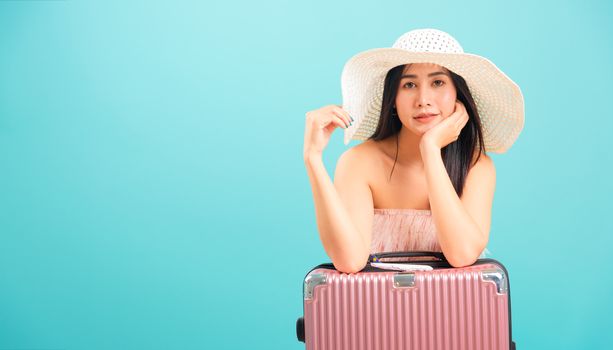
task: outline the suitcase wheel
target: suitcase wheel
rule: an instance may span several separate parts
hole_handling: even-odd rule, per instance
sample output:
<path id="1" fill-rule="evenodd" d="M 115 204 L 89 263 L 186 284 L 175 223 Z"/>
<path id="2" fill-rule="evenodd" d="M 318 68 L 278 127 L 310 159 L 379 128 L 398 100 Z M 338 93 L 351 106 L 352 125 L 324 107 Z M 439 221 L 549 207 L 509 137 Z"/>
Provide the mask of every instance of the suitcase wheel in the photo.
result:
<path id="1" fill-rule="evenodd" d="M 301 317 L 297 319 L 296 325 L 296 329 L 297 337 L 300 342 L 305 342 L 305 334 L 304 321 L 303 317 Z"/>

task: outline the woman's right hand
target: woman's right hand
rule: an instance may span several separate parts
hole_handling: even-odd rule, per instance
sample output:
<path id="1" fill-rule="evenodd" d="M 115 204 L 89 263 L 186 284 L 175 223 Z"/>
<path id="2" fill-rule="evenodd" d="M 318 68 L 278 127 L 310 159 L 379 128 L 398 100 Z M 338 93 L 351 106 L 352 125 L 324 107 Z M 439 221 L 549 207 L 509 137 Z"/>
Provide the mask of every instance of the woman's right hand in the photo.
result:
<path id="1" fill-rule="evenodd" d="M 330 139 L 332 132 L 338 127 L 345 129 L 354 122 L 346 111 L 337 105 L 328 105 L 316 110 L 307 112 L 306 115 L 306 120 L 304 140 L 304 147 L 303 149 L 305 160 L 312 156 L 321 156 Z"/>

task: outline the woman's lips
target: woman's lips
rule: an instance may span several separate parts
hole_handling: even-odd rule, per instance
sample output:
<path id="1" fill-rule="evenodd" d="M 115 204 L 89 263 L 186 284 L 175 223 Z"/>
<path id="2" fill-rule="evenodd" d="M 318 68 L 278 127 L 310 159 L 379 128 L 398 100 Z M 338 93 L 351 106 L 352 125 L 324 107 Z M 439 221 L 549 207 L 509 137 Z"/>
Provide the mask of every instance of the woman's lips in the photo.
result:
<path id="1" fill-rule="evenodd" d="M 429 116 L 414 117 L 416 118 L 413 118 L 422 123 L 427 123 L 434 119 L 438 115 L 427 115 Z"/>

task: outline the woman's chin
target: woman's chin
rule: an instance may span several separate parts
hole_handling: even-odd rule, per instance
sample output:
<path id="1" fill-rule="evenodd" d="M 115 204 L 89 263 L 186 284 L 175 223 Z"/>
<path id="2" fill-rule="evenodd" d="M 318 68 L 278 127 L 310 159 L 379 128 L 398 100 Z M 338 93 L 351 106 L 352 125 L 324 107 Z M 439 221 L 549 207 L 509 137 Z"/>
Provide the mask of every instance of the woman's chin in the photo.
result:
<path id="1" fill-rule="evenodd" d="M 425 124 L 420 124 L 414 125 L 414 127 L 415 133 L 422 134 L 426 132 L 435 126 L 440 122 L 436 120 L 433 120 L 432 122 Z"/>
<path id="2" fill-rule="evenodd" d="M 419 137 L 421 137 L 430 129 L 428 128 L 413 128 L 411 129 L 410 129 L 413 134 Z"/>
<path id="3" fill-rule="evenodd" d="M 428 123 L 421 123 L 416 121 L 410 125 L 404 127 L 409 130 L 414 134 L 421 137 L 422 136 L 429 130 L 435 126 L 442 121 L 442 119 L 438 119 Z"/>

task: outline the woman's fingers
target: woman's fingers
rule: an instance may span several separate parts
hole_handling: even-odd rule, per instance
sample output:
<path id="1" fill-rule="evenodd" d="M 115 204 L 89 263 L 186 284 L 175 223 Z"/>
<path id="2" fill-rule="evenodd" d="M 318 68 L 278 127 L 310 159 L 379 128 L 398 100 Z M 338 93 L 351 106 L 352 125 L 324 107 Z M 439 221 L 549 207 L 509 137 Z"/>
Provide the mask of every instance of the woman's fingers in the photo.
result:
<path id="1" fill-rule="evenodd" d="M 330 124 L 333 124 L 338 127 L 345 129 L 347 127 L 345 123 L 341 118 L 336 115 L 332 114 L 333 115 L 329 115 L 324 118 L 319 123 L 320 128 L 328 128 Z"/>
<path id="2" fill-rule="evenodd" d="M 347 113 L 340 106 L 334 105 L 327 105 L 316 110 L 310 111 L 306 113 L 306 122 L 303 153 L 306 155 L 321 154 L 327 145 L 331 135 L 337 127 L 345 129 L 351 124 L 350 118 Z"/>
<path id="3" fill-rule="evenodd" d="M 336 111 L 332 111 L 335 119 L 340 121 L 342 124 L 341 128 L 345 128 L 349 127 L 350 123 L 344 116 L 338 114 L 340 113 Z"/>
<path id="4" fill-rule="evenodd" d="M 333 123 L 339 127 L 345 129 L 348 127 L 348 126 L 344 120 L 338 116 L 337 115 L 333 115 L 332 118 Z"/>
<path id="5" fill-rule="evenodd" d="M 319 110 L 306 113 L 307 119 L 311 120 L 311 124 L 322 129 L 327 127 L 330 131 L 334 130 L 329 128 L 330 123 L 334 125 L 344 129 L 348 128 L 353 122 L 351 118 L 347 112 L 337 105 L 330 105 Z"/>
<path id="6" fill-rule="evenodd" d="M 352 119 L 346 111 L 339 107 L 340 106 L 335 105 L 332 110 L 334 114 L 335 114 L 341 118 L 345 123 L 348 126 L 352 124 Z"/>

